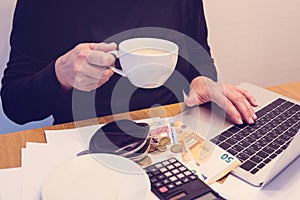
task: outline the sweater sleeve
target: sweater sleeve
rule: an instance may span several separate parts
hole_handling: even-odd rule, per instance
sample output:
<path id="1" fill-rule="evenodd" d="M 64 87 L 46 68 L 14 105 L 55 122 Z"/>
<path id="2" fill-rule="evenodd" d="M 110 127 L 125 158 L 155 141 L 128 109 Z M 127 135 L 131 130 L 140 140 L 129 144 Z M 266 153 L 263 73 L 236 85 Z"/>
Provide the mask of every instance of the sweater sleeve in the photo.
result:
<path id="1" fill-rule="evenodd" d="M 41 2 L 34 0 L 18 0 L 14 14 L 13 27 L 10 40 L 11 50 L 9 60 L 2 79 L 1 97 L 4 111 L 7 116 L 13 121 L 19 124 L 24 124 L 31 121 L 40 120 L 53 114 L 62 105 L 62 101 L 68 94 L 62 90 L 55 74 L 55 60 L 62 51 L 56 47 L 59 42 L 51 41 L 51 38 L 60 24 L 56 23 L 58 19 L 59 15 L 53 15 L 54 3 L 47 5 L 41 5 Z M 62 46 L 65 43 L 61 42 Z"/>
<path id="2" fill-rule="evenodd" d="M 12 49 L 8 66 L 5 70 L 2 82 L 1 95 L 4 112 L 11 120 L 19 124 L 24 124 L 30 121 L 40 120 L 49 116 L 54 112 L 56 105 L 59 105 L 61 98 L 64 94 L 57 79 L 55 72 L 54 64 L 55 60 L 49 63 L 43 63 L 27 58 L 16 52 L 16 50 Z M 39 66 L 45 66 L 40 70 L 36 70 Z"/>

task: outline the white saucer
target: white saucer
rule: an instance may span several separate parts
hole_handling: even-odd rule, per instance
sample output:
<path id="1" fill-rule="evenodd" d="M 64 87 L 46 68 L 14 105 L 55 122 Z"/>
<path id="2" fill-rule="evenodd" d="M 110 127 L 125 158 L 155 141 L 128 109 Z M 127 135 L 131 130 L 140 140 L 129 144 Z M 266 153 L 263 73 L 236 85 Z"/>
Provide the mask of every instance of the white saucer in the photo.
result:
<path id="1" fill-rule="evenodd" d="M 68 161 L 51 173 L 43 184 L 41 195 L 43 200 L 65 200 L 70 199 L 74 200 L 97 199 L 105 199 L 109 200 L 116 199 L 128 200 L 139 199 L 145 199 L 150 192 L 150 182 L 146 173 L 138 164 L 126 158 L 111 154 L 87 154 Z"/>

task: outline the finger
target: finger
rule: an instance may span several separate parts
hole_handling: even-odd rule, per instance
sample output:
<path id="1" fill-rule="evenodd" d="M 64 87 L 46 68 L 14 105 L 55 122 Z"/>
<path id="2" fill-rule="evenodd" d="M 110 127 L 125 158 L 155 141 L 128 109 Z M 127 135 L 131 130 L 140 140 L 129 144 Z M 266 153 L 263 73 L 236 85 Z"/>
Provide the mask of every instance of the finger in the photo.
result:
<path id="1" fill-rule="evenodd" d="M 82 91 L 86 91 L 88 92 L 96 89 L 101 86 L 110 79 L 108 78 L 110 77 L 103 77 L 99 79 L 94 78 L 86 75 L 86 74 L 79 73 L 76 78 L 74 85 L 74 89 L 75 88 Z"/>
<path id="2" fill-rule="evenodd" d="M 110 44 L 104 43 L 99 43 L 95 45 L 93 50 L 97 50 L 107 52 L 111 51 L 116 50 L 117 46 L 117 44 L 115 43 L 108 43 Z"/>
<path id="3" fill-rule="evenodd" d="M 91 91 L 93 87 L 91 86 L 94 85 L 94 89 L 97 84 L 98 83 L 93 80 L 96 80 L 92 78 L 87 76 L 84 74 L 80 72 L 78 73 L 77 74 L 74 82 L 74 86 L 73 87 L 79 90 L 84 91 Z"/>
<path id="4" fill-rule="evenodd" d="M 186 105 L 190 107 L 197 105 L 200 105 L 206 103 L 210 101 L 211 101 L 215 100 L 210 97 L 213 96 L 214 91 L 211 91 L 209 88 L 207 91 L 203 91 L 206 89 L 200 89 L 196 90 L 198 92 L 194 92 L 196 91 L 192 89 L 191 89 L 188 96 L 185 101 Z"/>
<path id="5" fill-rule="evenodd" d="M 242 118 L 239 111 L 237 109 L 235 105 L 225 96 L 221 93 L 217 93 L 219 94 L 215 94 L 214 101 L 217 105 L 221 107 L 233 121 L 234 123 L 239 124 L 243 124 Z"/>
<path id="6" fill-rule="evenodd" d="M 199 105 L 201 103 L 198 99 L 197 94 L 192 90 L 191 89 L 188 96 L 185 100 L 185 104 L 189 107 L 192 107 L 196 105 Z"/>
<path id="7" fill-rule="evenodd" d="M 227 97 L 232 103 L 240 113 L 245 121 L 250 124 L 254 123 L 254 120 L 257 119 L 253 116 L 255 116 L 254 111 L 247 98 L 241 93 L 237 90 L 235 91 L 231 91 L 233 92 L 228 93 Z"/>
<path id="8" fill-rule="evenodd" d="M 99 81 L 107 82 L 114 73 L 110 68 L 106 68 L 105 72 L 103 73 Z"/>
<path id="9" fill-rule="evenodd" d="M 99 79 L 105 71 L 107 67 L 104 67 L 91 64 L 86 60 L 85 60 L 81 63 L 80 70 L 79 68 L 80 73 L 84 74 L 89 77 L 92 77 L 96 79 Z"/>
<path id="10" fill-rule="evenodd" d="M 250 104 L 248 100 L 240 100 L 242 101 L 234 102 L 233 103 L 242 116 L 243 119 L 249 124 L 253 124 L 255 119 L 253 116 L 254 116 L 254 112 L 251 105 Z"/>
<path id="11" fill-rule="evenodd" d="M 207 83 L 203 77 L 199 77 L 194 79 L 191 84 L 189 94 L 185 101 L 186 105 L 191 107 L 197 105 L 203 104 L 208 102 L 211 101 L 211 97 L 212 90 L 211 92 L 209 87 L 208 89 Z"/>
<path id="12" fill-rule="evenodd" d="M 114 72 L 110 70 L 110 73 L 109 74 L 104 76 L 100 79 L 98 80 L 97 87 L 98 88 L 107 82 L 110 78 Z"/>
<path id="13" fill-rule="evenodd" d="M 256 100 L 253 95 L 251 95 L 248 91 L 243 89 L 237 88 L 237 90 L 241 93 L 247 98 L 251 105 L 256 107 L 257 105 L 258 107 L 258 104 Z"/>
<path id="14" fill-rule="evenodd" d="M 76 81 L 82 83 L 80 84 L 84 84 L 83 82 L 87 83 L 92 82 L 92 78 L 93 79 L 97 80 L 94 82 L 97 82 L 102 79 L 107 81 L 113 74 L 113 72 L 110 68 L 106 67 L 101 67 L 89 64 L 86 60 L 84 60 L 81 65 L 75 77 Z"/>
<path id="15" fill-rule="evenodd" d="M 92 50 L 86 59 L 89 64 L 100 66 L 109 66 L 113 65 L 115 61 L 115 57 L 111 54 L 110 53 L 106 53 L 102 51 Z"/>
<path id="16" fill-rule="evenodd" d="M 243 124 L 242 118 L 240 113 L 232 103 L 230 100 L 226 99 L 225 102 L 225 109 L 224 109 L 225 111 L 236 124 Z"/>
<path id="17" fill-rule="evenodd" d="M 109 80 L 109 79 L 113 74 L 114 73 L 110 68 L 98 67 L 91 66 L 91 68 L 89 69 L 94 69 L 94 72 L 93 74 L 92 72 L 93 70 L 88 71 L 90 72 L 88 73 L 84 73 L 87 77 L 95 79 L 99 81 L 105 80 L 105 81 Z"/>

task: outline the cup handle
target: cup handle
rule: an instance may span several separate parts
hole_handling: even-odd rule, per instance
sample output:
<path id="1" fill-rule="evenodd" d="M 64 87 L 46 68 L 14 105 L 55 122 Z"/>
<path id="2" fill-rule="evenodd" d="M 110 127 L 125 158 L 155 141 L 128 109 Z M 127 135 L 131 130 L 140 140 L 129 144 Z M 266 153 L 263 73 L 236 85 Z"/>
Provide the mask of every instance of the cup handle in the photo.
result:
<path id="1" fill-rule="evenodd" d="M 126 75 L 122 70 L 118 69 L 113 66 L 108 66 L 112 71 L 124 77 L 126 77 Z M 119 58 L 118 55 L 119 52 L 117 50 L 106 52 L 112 54 L 116 59 Z"/>
<path id="2" fill-rule="evenodd" d="M 126 77 L 126 75 L 122 70 L 118 69 L 113 66 L 108 66 L 112 71 L 124 77 Z"/>

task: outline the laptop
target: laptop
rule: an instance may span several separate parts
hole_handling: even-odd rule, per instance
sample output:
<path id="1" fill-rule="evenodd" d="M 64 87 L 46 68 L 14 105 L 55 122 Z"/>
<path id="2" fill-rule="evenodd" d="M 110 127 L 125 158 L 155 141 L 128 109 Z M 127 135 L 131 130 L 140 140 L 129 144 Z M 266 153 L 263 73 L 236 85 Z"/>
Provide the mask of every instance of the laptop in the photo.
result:
<path id="1" fill-rule="evenodd" d="M 231 173 L 254 186 L 263 187 L 273 179 L 300 155 L 300 104 L 296 101 L 248 83 L 244 83 L 238 86 L 243 88 L 253 94 L 260 106 L 256 110 L 256 115 L 259 117 L 253 125 L 244 124 L 242 125 L 232 125 L 221 131 L 221 133 L 211 138 L 212 142 L 229 152 L 240 160 L 243 163 Z"/>
<path id="2" fill-rule="evenodd" d="M 229 152 L 240 160 L 243 163 L 231 173 L 254 186 L 263 187 L 277 176 L 283 170 L 299 156 L 300 152 L 300 103 L 296 101 L 249 83 L 243 83 L 238 86 L 247 90 L 255 97 L 259 105 L 258 107 L 254 108 L 258 117 L 254 125 L 245 124 L 241 125 L 234 125 L 228 121 L 224 121 L 224 114 L 212 110 L 212 106 L 201 106 L 199 108 L 194 108 L 187 111 L 179 117 L 186 124 L 199 133 L 207 133 L 206 138 L 222 148 Z"/>

